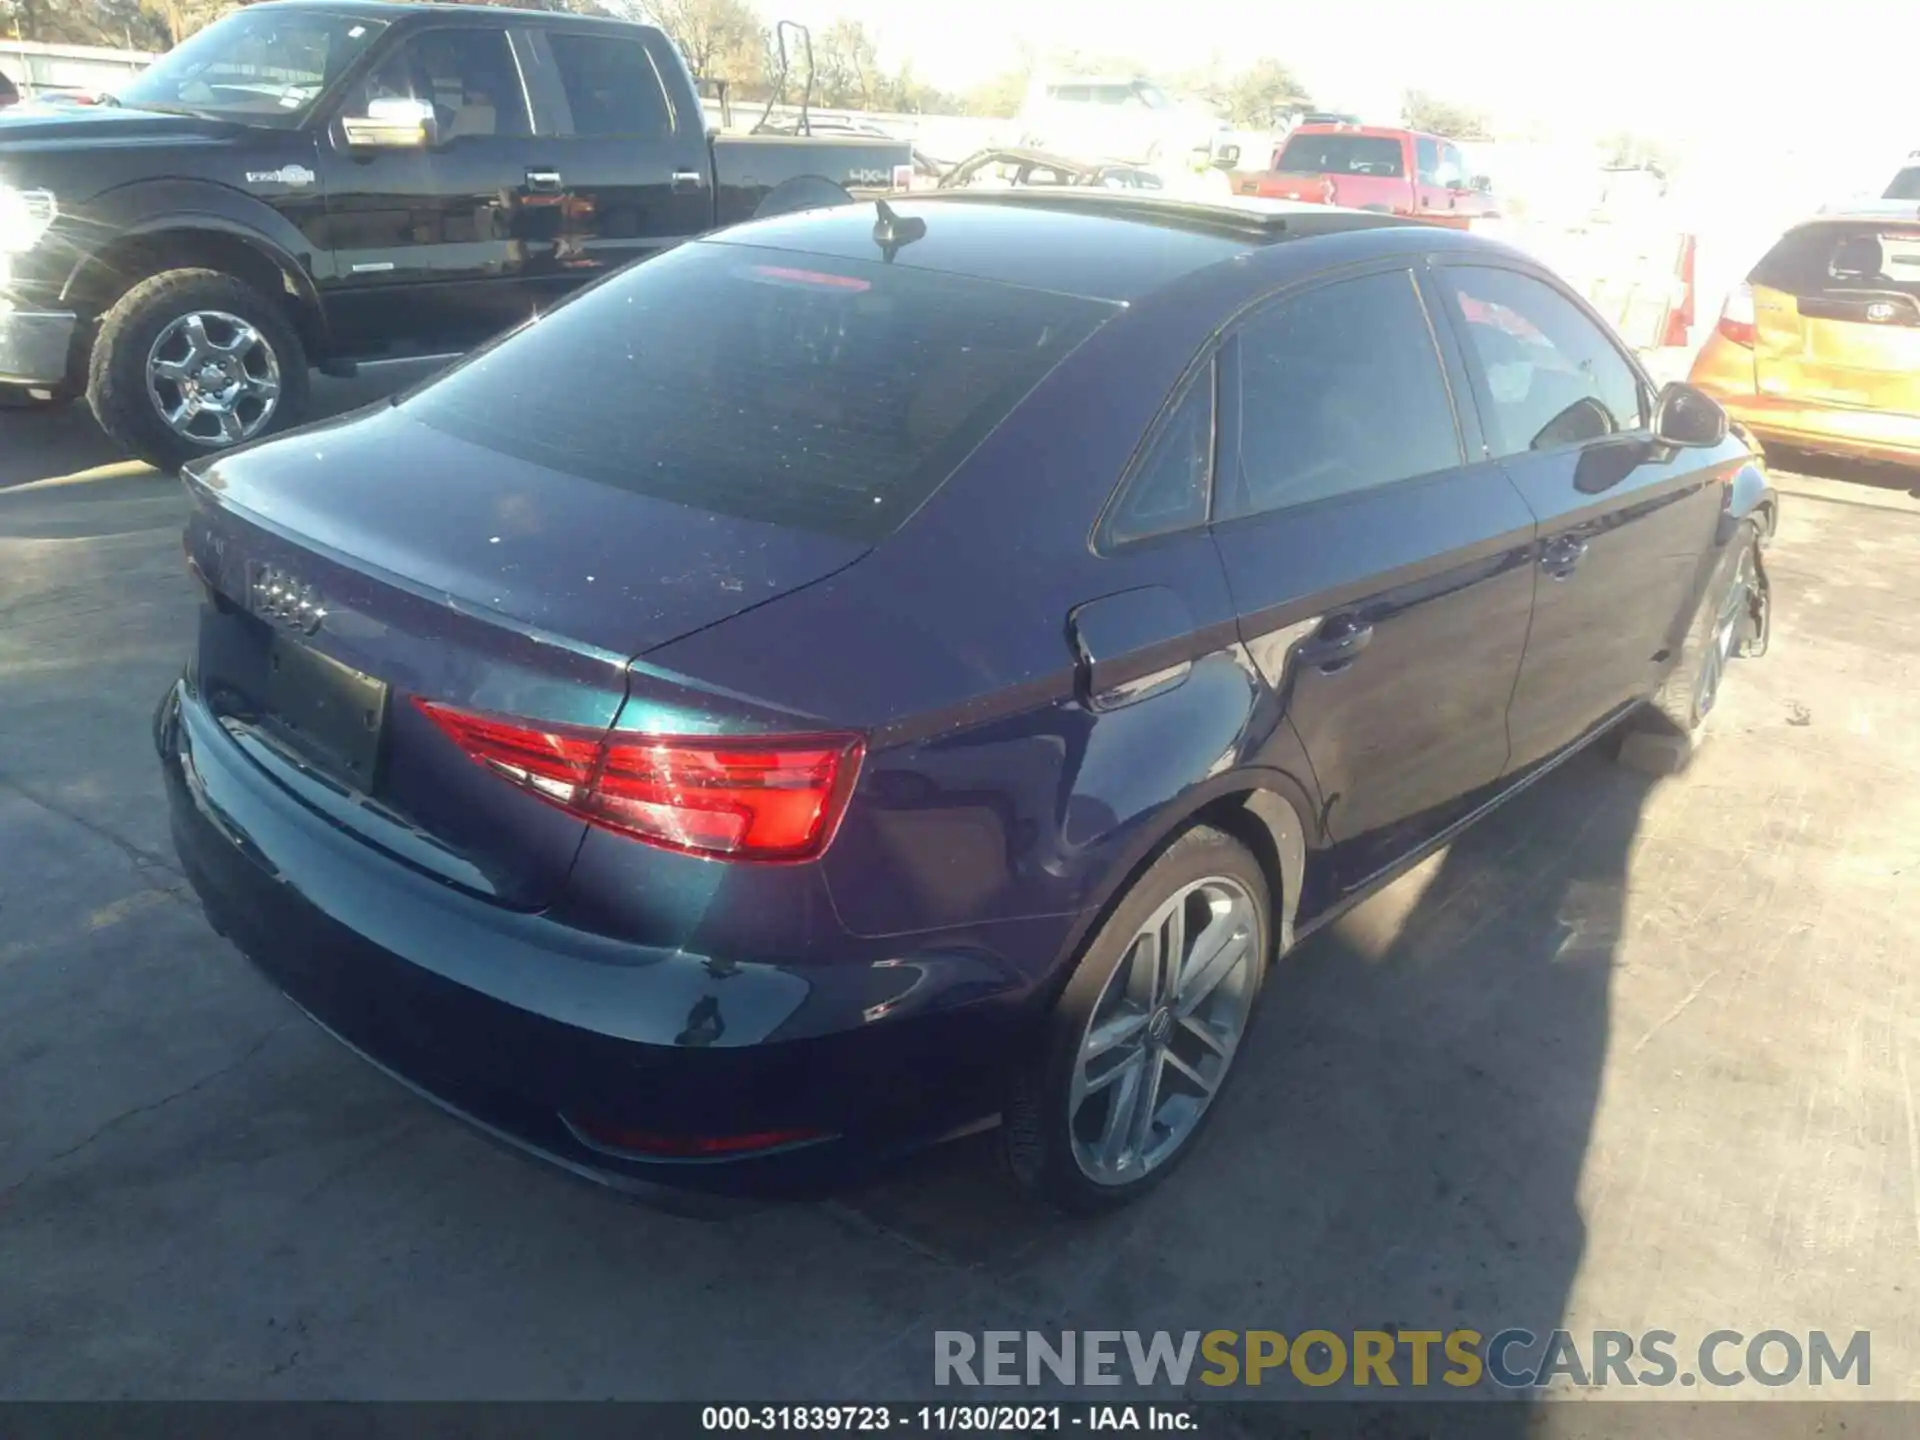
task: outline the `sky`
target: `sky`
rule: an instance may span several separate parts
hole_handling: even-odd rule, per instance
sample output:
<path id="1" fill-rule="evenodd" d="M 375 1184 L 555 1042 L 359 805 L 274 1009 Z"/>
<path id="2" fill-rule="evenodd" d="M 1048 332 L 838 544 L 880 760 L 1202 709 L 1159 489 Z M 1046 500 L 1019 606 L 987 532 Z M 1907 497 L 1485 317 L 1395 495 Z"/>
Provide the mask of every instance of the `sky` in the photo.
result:
<path id="1" fill-rule="evenodd" d="M 1412 86 L 1490 114 L 1510 126 L 1540 125 L 1602 134 L 1621 129 L 1736 145 L 1747 135 L 1765 141 L 1808 124 L 1825 132 L 1864 130 L 1882 147 L 1920 148 L 1920 0 L 1606 0 L 1581 6 L 1512 0 L 1291 0 L 969 0 L 962 6 L 928 4 L 926 0 L 758 0 L 770 19 L 783 15 L 822 27 L 839 14 L 862 19 L 890 64 L 909 59 L 923 79 L 960 90 L 1009 68 L 1022 39 L 1043 53 L 1064 48 L 1150 57 L 1154 74 L 1175 75 L 1217 56 L 1227 64 L 1268 54 L 1295 69 L 1320 105 L 1369 114 L 1396 115 L 1402 90 Z"/>

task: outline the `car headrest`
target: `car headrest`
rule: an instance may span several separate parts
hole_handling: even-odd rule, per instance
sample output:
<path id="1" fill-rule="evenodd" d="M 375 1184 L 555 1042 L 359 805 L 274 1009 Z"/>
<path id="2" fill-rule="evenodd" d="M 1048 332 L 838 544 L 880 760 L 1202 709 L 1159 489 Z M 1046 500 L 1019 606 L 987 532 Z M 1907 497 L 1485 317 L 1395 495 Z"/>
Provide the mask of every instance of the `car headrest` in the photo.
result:
<path id="1" fill-rule="evenodd" d="M 1837 276 L 1877 276 L 1881 271 L 1884 258 L 1882 246 L 1876 237 L 1869 235 L 1855 235 L 1844 238 L 1836 248 L 1830 269 Z"/>

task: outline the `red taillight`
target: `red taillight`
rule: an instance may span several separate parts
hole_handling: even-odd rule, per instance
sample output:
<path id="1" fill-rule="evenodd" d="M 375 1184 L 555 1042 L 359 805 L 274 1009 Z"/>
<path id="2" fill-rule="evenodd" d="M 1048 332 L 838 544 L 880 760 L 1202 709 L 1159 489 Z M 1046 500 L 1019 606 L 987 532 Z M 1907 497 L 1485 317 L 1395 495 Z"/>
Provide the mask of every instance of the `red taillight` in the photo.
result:
<path id="1" fill-rule="evenodd" d="M 475 762 L 544 800 L 592 824 L 656 845 L 708 857 L 766 861 L 806 860 L 821 854 L 832 840 L 852 789 L 864 748 L 858 736 L 836 735 L 727 737 L 597 734 L 470 713 L 415 697 L 415 704 Z"/>
<path id="2" fill-rule="evenodd" d="M 723 1136 L 682 1136 L 643 1131 L 569 1118 L 567 1123 L 587 1142 L 607 1150 L 668 1159 L 696 1159 L 735 1156 L 776 1149 L 826 1138 L 825 1132 L 809 1129 L 788 1129 Z"/>
<path id="3" fill-rule="evenodd" d="M 1716 327 L 1719 334 L 1734 343 L 1750 349 L 1755 345 L 1757 337 L 1756 314 L 1751 288 L 1743 283 L 1729 293 Z"/>

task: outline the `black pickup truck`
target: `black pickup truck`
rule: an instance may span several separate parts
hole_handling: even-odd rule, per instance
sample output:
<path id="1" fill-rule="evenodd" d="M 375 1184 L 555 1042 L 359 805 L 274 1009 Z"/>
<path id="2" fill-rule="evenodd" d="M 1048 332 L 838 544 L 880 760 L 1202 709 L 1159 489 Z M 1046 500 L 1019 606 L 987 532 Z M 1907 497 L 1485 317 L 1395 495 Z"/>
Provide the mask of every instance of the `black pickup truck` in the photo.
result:
<path id="1" fill-rule="evenodd" d="M 13 107 L 0 116 L 0 400 L 14 406 L 57 403 L 85 394 L 102 426 L 131 452 L 165 469 L 300 420 L 312 368 L 339 374 L 377 358 L 459 353 L 543 310 L 585 282 L 722 224 L 905 185 L 911 177 L 911 144 L 882 138 L 725 136 L 710 129 L 687 65 L 662 31 L 650 26 L 553 13 L 367 0 L 274 0 L 231 13 L 95 103 Z"/>

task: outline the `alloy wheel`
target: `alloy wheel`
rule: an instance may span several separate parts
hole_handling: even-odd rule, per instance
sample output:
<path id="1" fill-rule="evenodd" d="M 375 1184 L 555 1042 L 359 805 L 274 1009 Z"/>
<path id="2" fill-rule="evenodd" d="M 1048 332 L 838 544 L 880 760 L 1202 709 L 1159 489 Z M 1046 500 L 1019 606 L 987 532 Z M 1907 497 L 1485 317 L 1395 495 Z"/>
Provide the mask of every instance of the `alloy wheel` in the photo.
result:
<path id="1" fill-rule="evenodd" d="M 1726 667 L 1740 643 L 1744 626 L 1748 623 L 1754 580 L 1753 549 L 1749 546 L 1743 550 L 1734 576 L 1718 610 L 1703 660 L 1701 678 L 1697 689 L 1699 714 L 1703 719 L 1714 705 Z"/>
<path id="2" fill-rule="evenodd" d="M 235 444 L 261 434 L 278 410 L 282 387 L 279 359 L 257 327 L 235 315 L 219 311 L 193 311 L 170 322 L 160 332 L 149 351 L 146 386 L 153 403 L 166 424 L 180 437 L 207 448 Z"/>
<path id="3" fill-rule="evenodd" d="M 1099 1185 L 1126 1185 L 1172 1158 L 1190 1137 L 1227 1074 L 1245 1030 L 1257 984 L 1260 949 L 1258 908 L 1242 883 L 1225 875 L 1190 882 L 1162 904 L 1135 934 L 1094 1007 L 1078 1049 L 1068 1103 L 1073 1155 L 1082 1173 Z"/>

